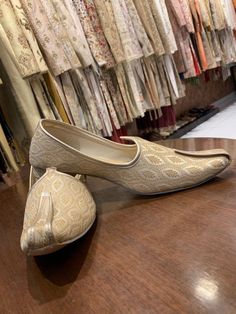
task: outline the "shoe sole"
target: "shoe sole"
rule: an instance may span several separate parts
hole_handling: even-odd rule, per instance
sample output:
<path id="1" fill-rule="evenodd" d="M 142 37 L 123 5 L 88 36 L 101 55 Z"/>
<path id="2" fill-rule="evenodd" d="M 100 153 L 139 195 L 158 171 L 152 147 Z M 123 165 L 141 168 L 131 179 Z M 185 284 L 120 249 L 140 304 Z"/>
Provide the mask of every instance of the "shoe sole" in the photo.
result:
<path id="1" fill-rule="evenodd" d="M 124 187 L 124 186 L 111 180 L 96 176 L 90 176 L 93 177 L 101 179 L 106 180 L 123 188 L 128 190 L 129 191 L 133 194 L 145 196 L 166 195 L 164 194 L 166 194 L 178 192 L 194 188 L 202 185 L 210 181 L 216 177 L 222 172 L 229 167 L 231 162 L 214 175 L 205 180 L 198 183 L 197 184 L 186 187 L 180 188 L 175 189 L 166 191 L 150 193 L 146 193 L 138 192 L 128 188 L 129 187 Z M 87 177 L 91 175 L 81 174 Z M 75 175 L 73 174 L 72 174 L 70 175 Z"/>
<path id="2" fill-rule="evenodd" d="M 89 176 L 101 179 L 106 180 L 123 188 L 128 190 L 129 191 L 133 194 L 145 196 L 164 195 L 166 194 L 178 192 L 194 188 L 204 184 L 208 182 L 216 177 L 222 172 L 230 166 L 231 162 L 231 159 L 229 163 L 222 169 L 214 175 L 205 180 L 193 185 L 186 187 L 179 188 L 171 190 L 158 192 L 154 192 L 148 193 L 149 192 L 141 193 L 143 192 L 138 192 L 122 185 L 118 183 L 108 179 L 93 175 L 81 174 L 87 177 Z M 67 173 L 73 176 L 76 174 L 72 173 L 69 173 L 69 172 Z M 39 168 L 41 172 L 44 169 Z M 35 169 L 33 168 L 35 167 L 31 166 L 32 169 Z"/>
<path id="3" fill-rule="evenodd" d="M 38 256 L 45 255 L 56 252 L 57 251 L 61 249 L 67 245 L 79 239 L 85 235 L 87 233 L 94 223 L 96 219 L 96 216 L 95 216 L 92 222 L 83 233 L 76 237 L 68 241 L 62 243 L 58 243 L 47 246 L 34 250 L 28 251 L 27 254 L 29 256 Z"/>

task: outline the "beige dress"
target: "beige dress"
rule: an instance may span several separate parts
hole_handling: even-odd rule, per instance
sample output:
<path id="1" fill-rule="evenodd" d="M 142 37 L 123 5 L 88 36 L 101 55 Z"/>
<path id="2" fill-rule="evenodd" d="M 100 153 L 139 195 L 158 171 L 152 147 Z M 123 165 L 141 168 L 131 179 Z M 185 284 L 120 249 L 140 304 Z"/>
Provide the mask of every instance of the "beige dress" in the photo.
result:
<path id="1" fill-rule="evenodd" d="M 30 22 L 31 26 L 43 52 L 48 65 L 54 75 L 56 76 L 72 68 L 69 60 L 63 48 L 57 35 L 54 30 L 53 25 L 49 19 L 40 0 L 20 0 L 24 10 L 25 11 Z"/>
<path id="2" fill-rule="evenodd" d="M 125 61 L 125 56 L 120 36 L 118 31 L 114 14 L 111 2 L 110 0 L 94 0 L 95 5 L 97 10 L 106 39 L 109 44 L 112 53 L 115 59 L 116 63 L 119 63 Z"/>
<path id="3" fill-rule="evenodd" d="M 152 11 L 152 9 L 148 0 L 144 0 L 142 1 L 138 0 L 134 0 L 134 2 L 135 6 L 145 28 L 147 34 L 151 42 L 154 49 L 156 55 L 158 56 L 162 55 L 166 52 L 165 51 L 163 43 L 161 39 L 160 33 L 157 27 Z"/>
<path id="4" fill-rule="evenodd" d="M 40 114 L 37 107 L 35 100 L 30 87 L 28 81 L 24 80 L 21 75 L 18 69 L 11 56 L 11 46 L 6 47 L 4 38 L 4 36 L 6 40 L 6 35 L 0 23 L 0 58 L 9 79 L 9 83 L 8 87 L 11 91 L 16 106 L 15 110 L 16 110 L 22 122 L 24 128 L 29 138 L 33 136 L 36 127 L 40 118 Z M 13 100 L 9 99 L 9 103 Z"/>
<path id="5" fill-rule="evenodd" d="M 31 49 L 38 66 L 39 69 L 41 73 L 44 73 L 48 71 L 48 68 L 45 61 L 40 49 L 38 43 L 34 34 L 27 16 L 20 2 L 20 0 L 10 0 L 11 3 L 15 14 L 17 18 L 19 23 Z"/>
<path id="6" fill-rule="evenodd" d="M 28 43 L 27 39 L 17 18 L 13 9 L 11 2 L 8 0 L 0 0 L 0 22 L 6 34 L 13 51 L 18 68 L 22 77 L 25 78 L 29 77 L 40 72 L 40 70 L 33 53 Z"/>

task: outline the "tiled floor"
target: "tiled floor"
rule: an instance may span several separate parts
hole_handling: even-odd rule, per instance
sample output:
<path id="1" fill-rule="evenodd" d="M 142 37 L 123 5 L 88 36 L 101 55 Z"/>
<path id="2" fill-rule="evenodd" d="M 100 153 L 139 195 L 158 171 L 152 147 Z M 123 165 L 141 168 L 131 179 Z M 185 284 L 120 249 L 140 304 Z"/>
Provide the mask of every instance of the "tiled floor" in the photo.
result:
<path id="1" fill-rule="evenodd" d="M 236 139 L 236 100 L 230 102 L 229 104 L 227 100 L 219 105 L 218 105 L 221 111 L 219 113 L 185 135 L 183 136 L 184 138 L 203 137 L 210 137 L 227 138 Z"/>

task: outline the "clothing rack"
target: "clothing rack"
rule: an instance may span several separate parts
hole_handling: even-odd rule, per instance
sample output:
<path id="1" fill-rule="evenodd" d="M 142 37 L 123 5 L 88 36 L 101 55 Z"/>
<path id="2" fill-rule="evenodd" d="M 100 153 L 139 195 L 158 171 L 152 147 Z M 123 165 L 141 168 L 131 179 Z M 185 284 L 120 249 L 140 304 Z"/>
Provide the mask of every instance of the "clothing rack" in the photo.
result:
<path id="1" fill-rule="evenodd" d="M 40 118 L 57 119 L 86 129 L 100 135 L 119 141 L 119 135 L 126 134 L 128 124 L 135 123 L 137 119 L 148 115 L 150 119 L 149 131 L 153 132 L 152 125 L 155 120 L 161 131 L 168 129 L 174 131 L 176 124 L 175 105 L 185 96 L 186 80 L 194 80 L 204 73 L 213 72 L 214 79 L 225 80 L 232 74 L 230 67 L 236 60 L 236 41 L 235 37 L 236 25 L 235 3 L 230 0 L 110 0 L 6 0 L 0 3 L 0 87 L 1 110 L 4 120 L 12 135 L 10 149 L 15 149 L 13 156 L 17 161 L 17 168 L 24 164 L 23 152 L 29 143 Z M 14 169 L 14 161 L 8 166 Z M 4 152 L 8 149 L 5 143 Z"/>

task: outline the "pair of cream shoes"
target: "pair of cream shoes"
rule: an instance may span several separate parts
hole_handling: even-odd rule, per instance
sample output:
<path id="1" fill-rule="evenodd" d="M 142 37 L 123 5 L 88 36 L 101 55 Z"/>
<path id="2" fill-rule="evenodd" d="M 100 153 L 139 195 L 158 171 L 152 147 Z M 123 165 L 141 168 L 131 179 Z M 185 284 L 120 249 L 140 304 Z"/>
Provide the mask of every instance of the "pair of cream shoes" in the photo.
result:
<path id="1" fill-rule="evenodd" d="M 167 193 L 195 187 L 210 180 L 229 166 L 231 160 L 229 155 L 225 150 L 219 149 L 195 152 L 185 151 L 167 148 L 158 144 L 147 141 L 138 137 L 121 137 L 130 144 L 119 144 L 103 138 L 80 128 L 58 121 L 43 119 L 40 122 L 32 139 L 30 150 L 30 161 L 33 175 L 40 184 L 46 169 L 53 167 L 57 168 L 61 176 L 69 176 L 61 173 L 87 175 L 94 176 L 109 180 L 126 188 L 137 194 L 150 195 Z M 71 236 L 65 232 L 63 233 L 63 224 L 57 226 L 53 223 L 54 218 L 52 213 L 51 222 L 51 229 L 56 245 L 64 244 L 79 237 L 79 234 Z M 29 194 L 35 194 L 32 198 L 31 204 L 26 209 L 26 213 L 30 213 L 32 207 L 34 213 L 29 215 L 29 219 L 25 217 L 25 223 L 26 227 L 23 232 L 27 234 L 27 230 L 33 223 L 33 216 L 35 220 L 37 208 L 45 208 L 39 201 L 41 190 L 36 194 L 33 187 Z M 52 207 L 56 211 L 61 211 L 56 207 L 61 204 L 56 204 L 57 194 L 52 199 Z M 66 215 L 66 207 L 58 216 Z M 47 188 L 51 191 L 50 184 Z M 88 204 L 84 204 L 84 210 Z M 77 179 L 70 176 L 72 180 Z M 59 237 L 61 233 L 64 237 Z M 22 248 L 27 247 L 22 244 Z M 55 232 L 57 238 L 55 241 Z M 44 192 L 48 193 L 45 188 Z M 62 219 L 67 220 L 64 216 Z M 77 192 L 69 192 L 73 194 Z M 41 246 L 43 252 L 42 243 Z"/>

